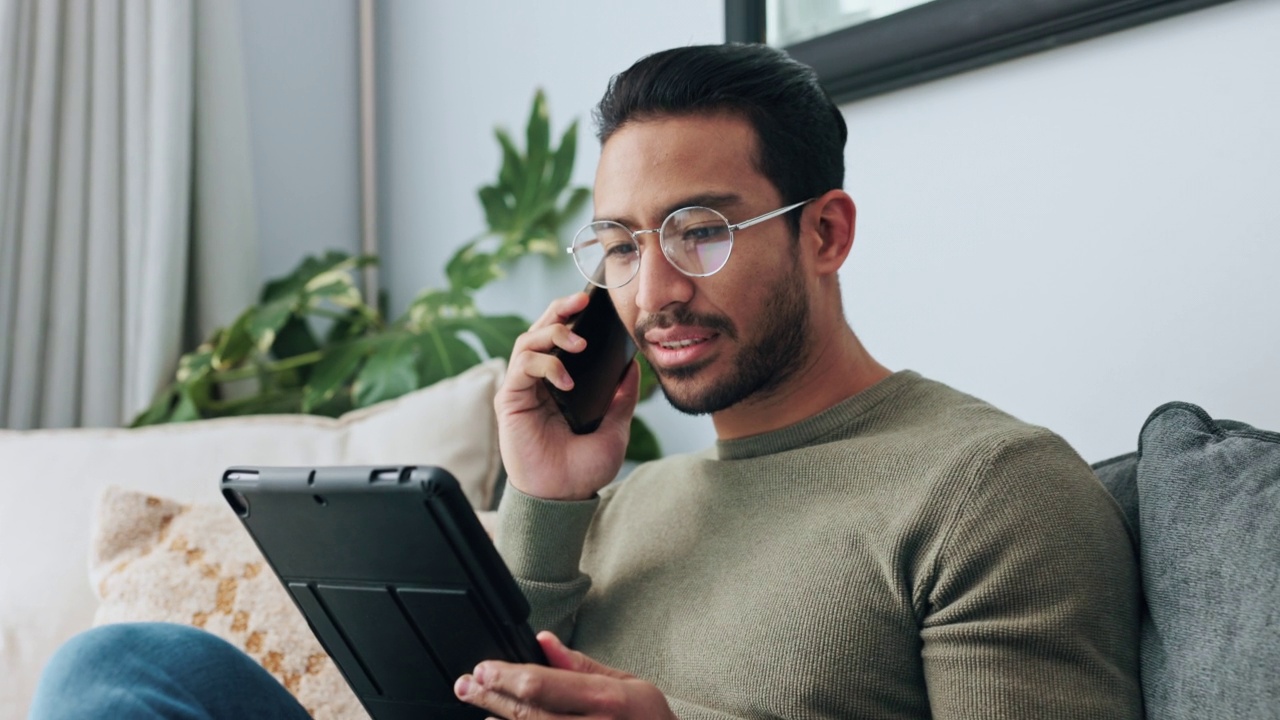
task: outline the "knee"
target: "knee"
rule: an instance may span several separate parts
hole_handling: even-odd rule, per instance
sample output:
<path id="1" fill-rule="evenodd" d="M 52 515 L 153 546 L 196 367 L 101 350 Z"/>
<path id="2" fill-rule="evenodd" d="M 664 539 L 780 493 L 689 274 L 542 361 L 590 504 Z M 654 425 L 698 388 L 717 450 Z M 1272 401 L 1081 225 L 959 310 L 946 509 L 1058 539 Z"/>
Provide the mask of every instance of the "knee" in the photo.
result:
<path id="1" fill-rule="evenodd" d="M 148 703 L 160 697 L 167 703 L 175 698 L 187 698 L 193 677 L 209 666 L 233 661 L 241 655 L 233 646 L 211 634 L 191 627 L 157 623 L 133 623 L 101 626 L 79 634 L 64 644 L 45 666 L 32 703 L 30 717 L 41 719 L 127 717 L 147 715 Z M 151 712 L 149 717 L 164 714 Z"/>
<path id="2" fill-rule="evenodd" d="M 65 643 L 50 660 L 42 674 L 42 685 L 64 688 L 82 683 L 103 670 L 118 672 L 126 668 L 150 665 L 162 666 L 168 664 L 168 660 L 179 654 L 186 660 L 213 659 L 238 652 L 234 647 L 214 635 L 192 627 L 165 623 L 126 623 L 100 626 L 78 634 Z"/>

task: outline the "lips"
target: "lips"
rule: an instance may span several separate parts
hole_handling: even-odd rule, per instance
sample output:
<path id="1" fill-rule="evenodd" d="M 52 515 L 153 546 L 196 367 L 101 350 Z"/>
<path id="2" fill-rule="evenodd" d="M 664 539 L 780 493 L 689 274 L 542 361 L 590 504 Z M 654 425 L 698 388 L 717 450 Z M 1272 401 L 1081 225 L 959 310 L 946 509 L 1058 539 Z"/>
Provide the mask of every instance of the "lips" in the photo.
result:
<path id="1" fill-rule="evenodd" d="M 657 344 L 664 349 L 678 349 L 702 343 L 707 341 L 707 338 L 692 338 L 690 339 L 682 340 L 671 342 L 663 342 Z"/>
<path id="2" fill-rule="evenodd" d="M 716 339 L 720 337 L 720 333 L 700 328 L 685 328 L 681 327 L 649 331 L 642 338 L 642 344 L 651 363 L 658 369 L 672 369 L 698 362 L 707 359 L 713 351 Z"/>
<path id="3" fill-rule="evenodd" d="M 717 358 L 724 340 L 737 340 L 737 334 L 733 324 L 727 317 L 713 313 L 695 313 L 683 304 L 665 311 L 640 318 L 634 332 L 638 345 L 655 370 L 667 378 L 690 377 Z"/>
<path id="4" fill-rule="evenodd" d="M 643 334 L 642 338 L 645 345 L 657 346 L 669 349 L 690 346 L 705 342 L 719 334 L 714 330 L 694 327 L 683 326 L 653 329 Z"/>

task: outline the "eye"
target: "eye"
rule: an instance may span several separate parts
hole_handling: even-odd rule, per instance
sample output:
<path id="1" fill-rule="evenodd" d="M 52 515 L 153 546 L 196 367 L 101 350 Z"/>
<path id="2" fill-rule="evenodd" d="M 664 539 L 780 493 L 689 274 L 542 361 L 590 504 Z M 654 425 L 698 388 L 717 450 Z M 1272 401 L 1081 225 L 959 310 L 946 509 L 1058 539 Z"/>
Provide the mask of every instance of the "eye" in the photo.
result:
<path id="1" fill-rule="evenodd" d="M 611 259 L 626 259 L 637 252 L 636 245 L 630 241 L 622 241 L 609 244 L 606 248 L 606 256 Z"/>
<path id="2" fill-rule="evenodd" d="M 728 226 L 718 225 L 706 225 L 688 228 L 683 231 L 682 236 L 682 240 L 687 244 L 703 244 L 722 241 L 727 238 L 728 232 Z"/>

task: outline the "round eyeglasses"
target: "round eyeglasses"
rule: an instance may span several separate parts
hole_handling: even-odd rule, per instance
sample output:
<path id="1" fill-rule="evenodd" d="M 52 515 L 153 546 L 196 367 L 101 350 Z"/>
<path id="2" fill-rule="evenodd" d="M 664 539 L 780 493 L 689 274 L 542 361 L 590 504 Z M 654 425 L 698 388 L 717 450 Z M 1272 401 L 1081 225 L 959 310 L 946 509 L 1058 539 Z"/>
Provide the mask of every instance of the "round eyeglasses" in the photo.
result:
<path id="1" fill-rule="evenodd" d="M 676 269 L 689 277 L 704 277 L 714 274 L 724 267 L 732 251 L 735 232 L 780 216 L 808 203 L 811 199 L 792 204 L 733 225 L 718 211 L 704 207 L 687 207 L 672 212 L 657 229 L 632 231 L 616 221 L 597 221 L 584 226 L 575 236 L 572 246 L 565 250 L 574 256 L 576 267 L 589 282 L 601 288 L 610 289 L 624 286 L 637 275 L 640 264 L 640 235 L 657 233 L 663 254 Z"/>

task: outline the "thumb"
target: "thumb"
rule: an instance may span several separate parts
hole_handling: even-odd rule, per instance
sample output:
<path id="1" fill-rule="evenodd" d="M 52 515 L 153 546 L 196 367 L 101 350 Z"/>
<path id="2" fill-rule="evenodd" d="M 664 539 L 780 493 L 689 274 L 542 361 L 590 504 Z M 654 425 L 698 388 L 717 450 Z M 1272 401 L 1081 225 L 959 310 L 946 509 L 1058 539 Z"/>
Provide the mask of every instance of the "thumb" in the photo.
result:
<path id="1" fill-rule="evenodd" d="M 590 674 L 596 674 L 621 679 L 631 679 L 633 676 L 602 664 L 580 652 L 569 649 L 552 632 L 544 631 L 537 634 L 537 639 L 545 654 L 551 667 L 559 669 Z"/>

